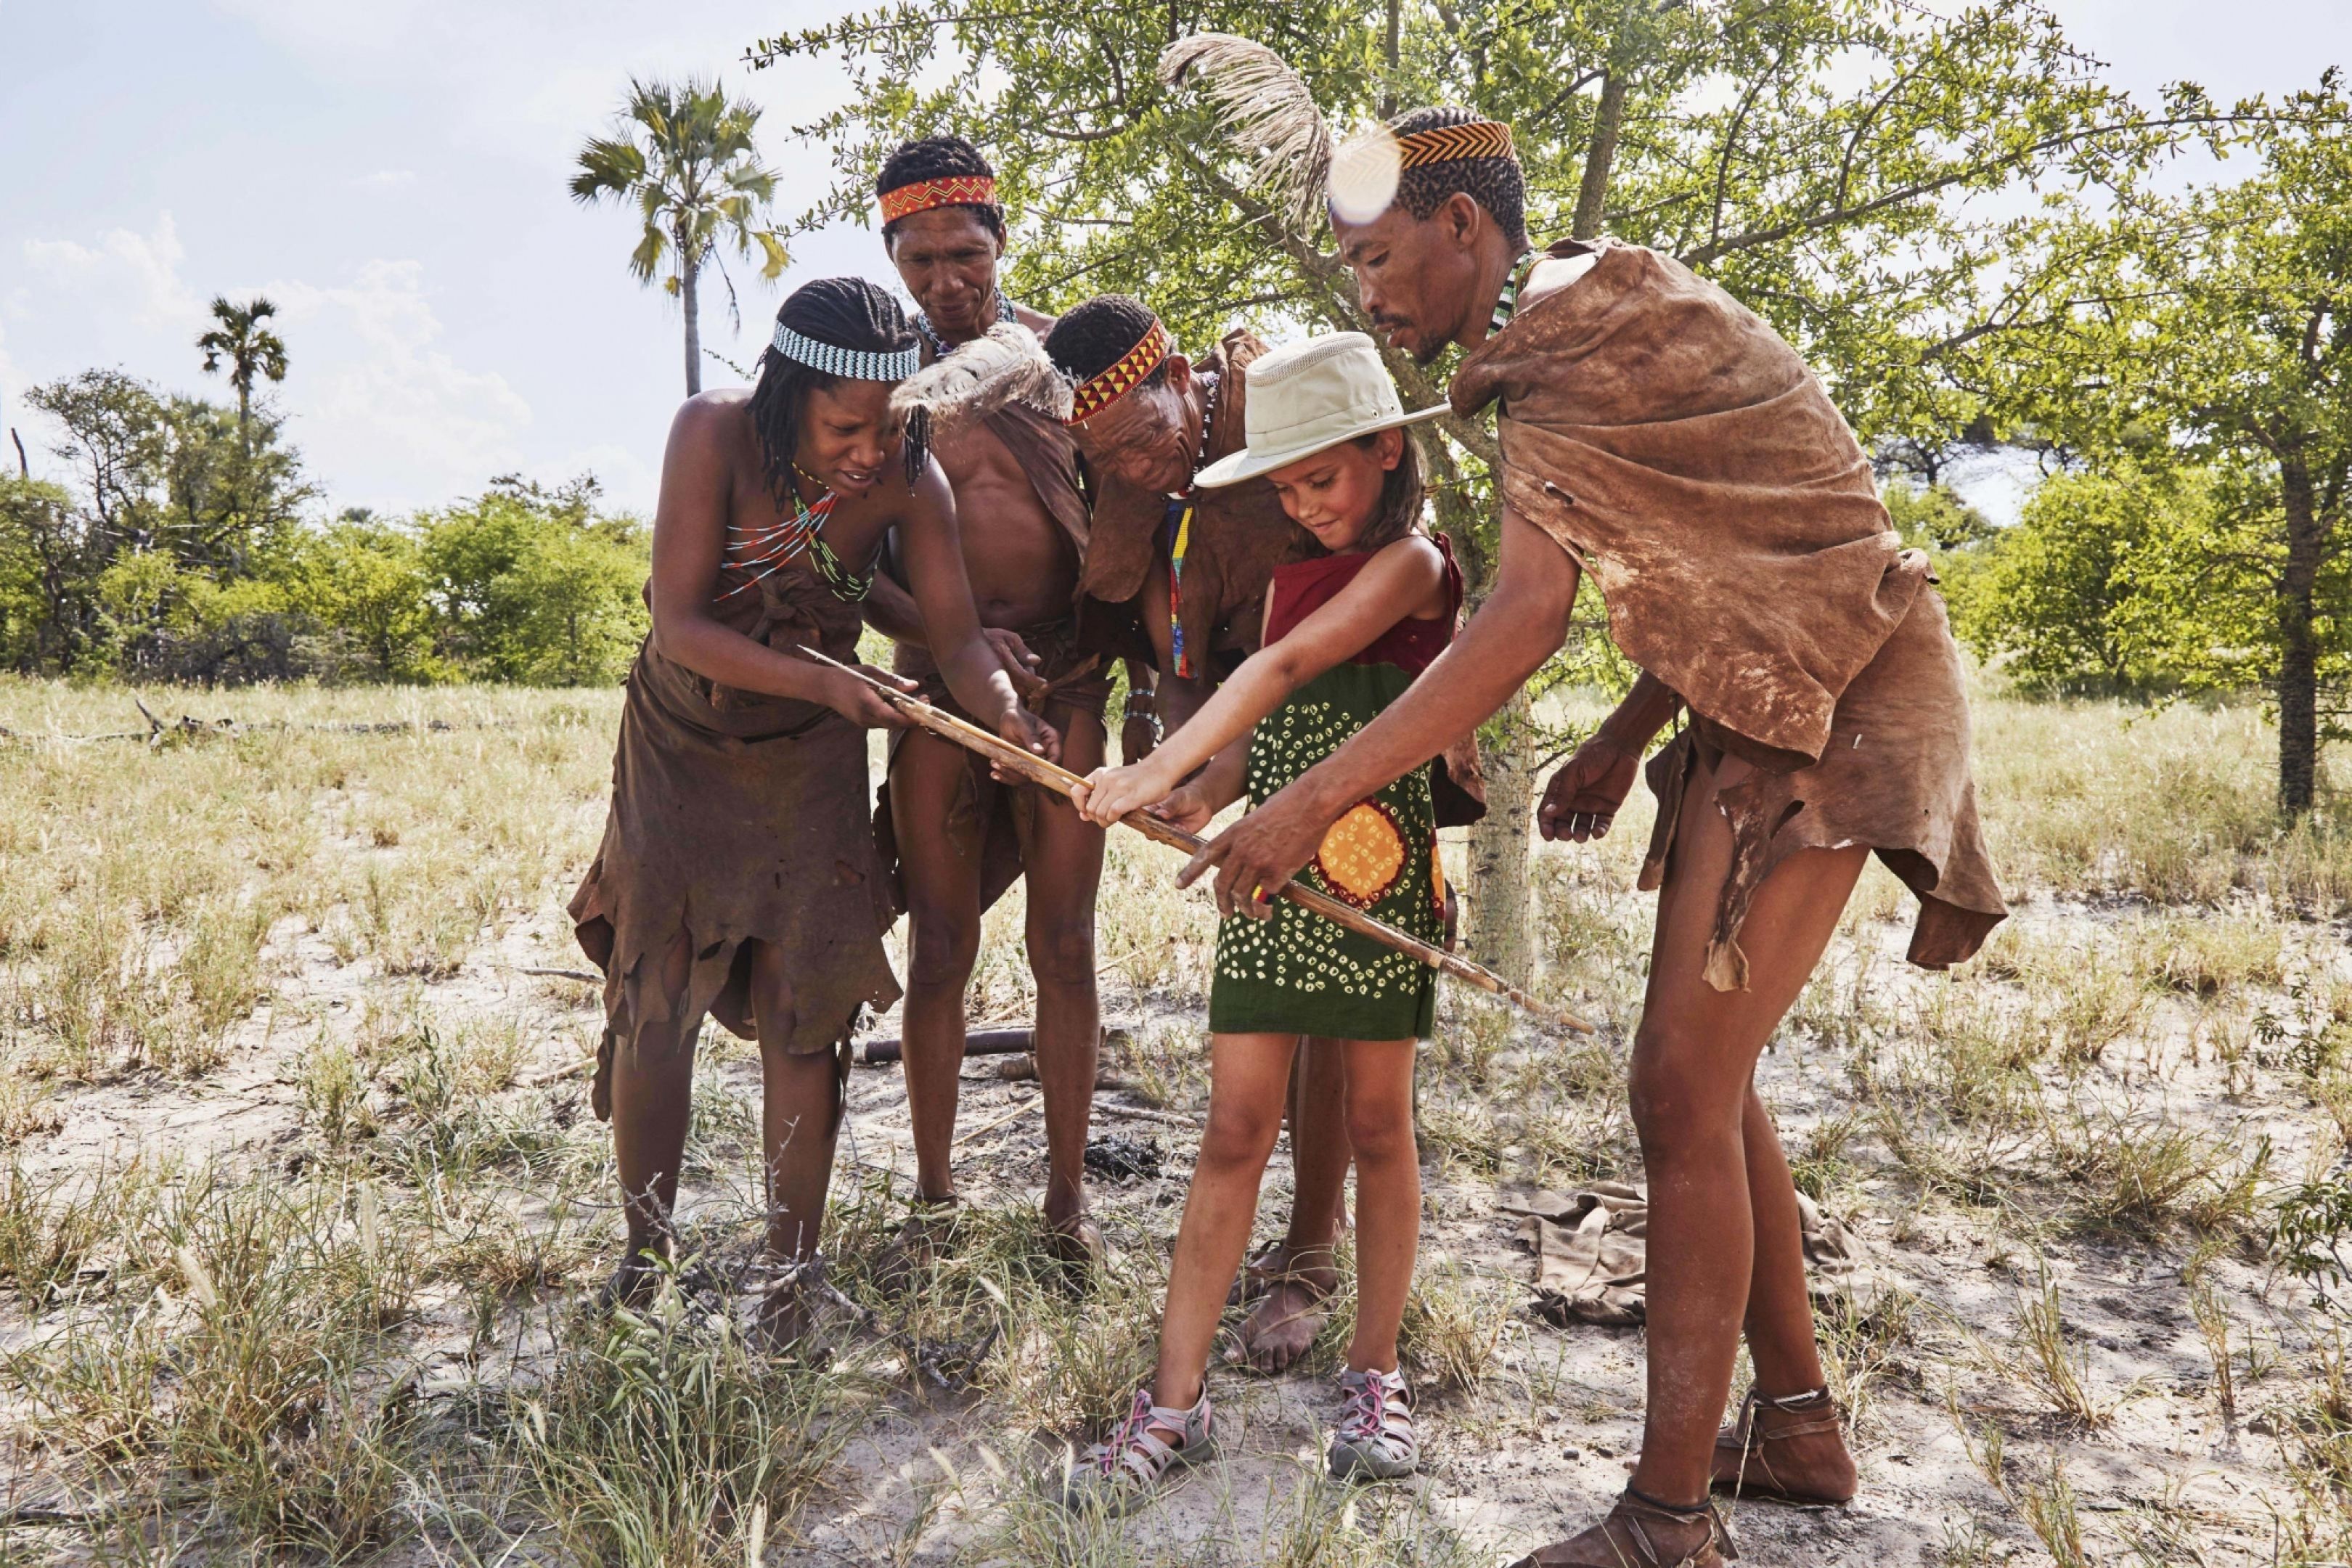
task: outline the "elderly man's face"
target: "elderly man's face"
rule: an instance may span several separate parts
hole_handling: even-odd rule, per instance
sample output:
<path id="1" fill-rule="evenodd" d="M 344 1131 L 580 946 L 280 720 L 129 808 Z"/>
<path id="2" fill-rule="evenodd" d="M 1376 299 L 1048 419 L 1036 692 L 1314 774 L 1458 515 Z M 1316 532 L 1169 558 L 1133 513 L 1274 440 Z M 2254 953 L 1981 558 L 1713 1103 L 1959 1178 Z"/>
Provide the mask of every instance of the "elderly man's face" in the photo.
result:
<path id="1" fill-rule="evenodd" d="M 1164 375 L 1158 384 L 1136 387 L 1091 417 L 1071 427 L 1075 441 L 1093 465 L 1126 483 L 1155 493 L 1178 494 L 1190 487 L 1202 441 L 1201 423 L 1191 403 L 1192 374 L 1189 362 L 1181 354 L 1171 354 L 1163 365 Z"/>

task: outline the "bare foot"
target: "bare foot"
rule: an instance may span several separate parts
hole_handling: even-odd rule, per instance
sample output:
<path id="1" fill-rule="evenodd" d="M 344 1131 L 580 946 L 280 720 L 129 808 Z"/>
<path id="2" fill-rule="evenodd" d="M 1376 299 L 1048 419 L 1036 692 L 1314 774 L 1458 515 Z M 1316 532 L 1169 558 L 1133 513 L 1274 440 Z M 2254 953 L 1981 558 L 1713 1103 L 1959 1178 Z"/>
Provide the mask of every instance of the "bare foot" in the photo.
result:
<path id="1" fill-rule="evenodd" d="M 1742 1497 L 1812 1505 L 1841 1505 L 1851 1500 L 1857 1490 L 1857 1469 L 1843 1439 L 1842 1412 L 1824 1390 L 1775 1401 L 1750 1391 L 1737 1419 L 1717 1435 L 1712 1460 L 1713 1488 Z"/>
<path id="2" fill-rule="evenodd" d="M 637 1310 L 652 1300 L 658 1289 L 664 1265 L 669 1255 L 669 1245 L 667 1237 L 632 1237 L 625 1246 L 625 1254 L 601 1289 L 598 1300 L 599 1310 L 607 1312 L 619 1309 Z"/>
<path id="3" fill-rule="evenodd" d="M 797 1261 L 787 1261 L 770 1255 L 762 1257 L 760 1267 L 766 1274 L 752 1323 L 752 1343 L 768 1354 L 797 1353 L 811 1360 L 821 1314 L 828 1304 L 838 1304 L 846 1311 L 851 1306 L 829 1280 L 829 1264 L 821 1254 Z"/>
<path id="4" fill-rule="evenodd" d="M 959 1198 L 918 1199 L 897 1237 L 877 1253 L 870 1275 L 884 1300 L 900 1300 L 926 1281 L 937 1258 L 952 1242 Z"/>
<path id="5" fill-rule="evenodd" d="M 1107 1245 L 1098 1226 L 1090 1215 L 1083 1211 L 1058 1220 L 1048 1215 L 1048 1247 L 1055 1258 L 1090 1278 L 1103 1266 L 1107 1257 Z"/>
<path id="6" fill-rule="evenodd" d="M 1285 1371 L 1308 1349 L 1328 1321 L 1322 1305 L 1338 1283 L 1336 1267 L 1328 1262 L 1318 1267 L 1296 1268 L 1272 1278 L 1240 1331 L 1239 1340 L 1244 1360 L 1255 1371 L 1272 1375 Z M 1329 1258 L 1328 1250 L 1300 1256 Z"/>

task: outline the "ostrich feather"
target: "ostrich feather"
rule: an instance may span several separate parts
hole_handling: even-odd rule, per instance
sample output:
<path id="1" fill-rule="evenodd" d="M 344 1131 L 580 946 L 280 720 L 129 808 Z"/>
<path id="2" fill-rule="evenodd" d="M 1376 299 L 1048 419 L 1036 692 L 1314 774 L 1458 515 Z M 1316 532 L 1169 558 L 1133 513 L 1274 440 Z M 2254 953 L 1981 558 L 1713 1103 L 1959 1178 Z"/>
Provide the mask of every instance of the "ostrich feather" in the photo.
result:
<path id="1" fill-rule="evenodd" d="M 1240 151 L 1256 156 L 1252 181 L 1269 196 L 1278 212 L 1304 232 L 1319 223 L 1333 155 L 1333 136 L 1305 79 L 1271 47 L 1236 35 L 1203 33 L 1179 40 L 1160 54 L 1160 75 L 1171 86 L 1196 79 L 1219 105 L 1218 127 Z"/>
<path id="2" fill-rule="evenodd" d="M 965 343 L 898 384 L 890 397 L 890 408 L 905 422 L 912 438 L 925 441 L 935 432 L 955 430 L 1018 401 L 1053 418 L 1066 418 L 1072 407 L 1072 389 L 1028 328 L 1017 322 L 998 322 L 982 337 Z"/>

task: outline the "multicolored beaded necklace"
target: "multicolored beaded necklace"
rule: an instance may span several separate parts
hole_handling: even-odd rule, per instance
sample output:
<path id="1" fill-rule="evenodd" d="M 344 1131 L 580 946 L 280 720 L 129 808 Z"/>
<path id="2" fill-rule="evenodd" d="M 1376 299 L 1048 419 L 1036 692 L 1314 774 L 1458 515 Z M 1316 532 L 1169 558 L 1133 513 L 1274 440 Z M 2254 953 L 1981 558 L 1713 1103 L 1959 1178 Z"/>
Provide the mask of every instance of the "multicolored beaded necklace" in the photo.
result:
<path id="1" fill-rule="evenodd" d="M 918 311 L 912 319 L 912 323 L 930 347 L 935 357 L 942 358 L 953 352 L 953 346 L 947 344 L 932 325 L 926 312 Z M 999 323 L 1012 322 L 1017 319 L 1013 304 L 1000 286 L 995 291 L 997 311 L 995 321 Z"/>
<path id="2" fill-rule="evenodd" d="M 796 516 L 787 522 L 753 527 L 730 521 L 719 569 L 746 573 L 746 580 L 717 595 L 716 602 L 721 602 L 753 586 L 804 553 L 835 597 L 846 603 L 861 603 L 870 591 L 874 574 L 851 573 L 822 536 L 824 524 L 839 500 L 836 493 L 794 464 L 794 473 L 824 491 L 814 504 L 800 502 Z"/>
<path id="3" fill-rule="evenodd" d="M 1195 510 L 1194 490 L 1189 484 L 1185 493 L 1169 500 L 1165 519 L 1172 532 L 1170 554 L 1170 618 L 1174 672 L 1178 679 L 1192 679 L 1195 668 L 1188 655 L 1181 616 L 1183 566 L 1189 547 L 1189 531 Z M 1195 471 L 1205 463 L 1221 384 L 1221 376 L 1215 373 L 1202 373 L 1204 398 L 1201 439 L 1196 452 Z"/>

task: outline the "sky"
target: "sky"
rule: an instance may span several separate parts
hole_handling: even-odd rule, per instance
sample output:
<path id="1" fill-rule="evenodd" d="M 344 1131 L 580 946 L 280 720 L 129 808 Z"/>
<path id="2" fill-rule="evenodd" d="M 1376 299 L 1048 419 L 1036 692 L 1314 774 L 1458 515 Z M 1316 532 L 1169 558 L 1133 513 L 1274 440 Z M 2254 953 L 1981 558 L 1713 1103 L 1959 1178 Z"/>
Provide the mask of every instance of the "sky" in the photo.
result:
<path id="1" fill-rule="evenodd" d="M 273 395 L 331 504 L 405 512 L 478 491 L 491 476 L 513 470 L 549 483 L 593 470 L 614 505 L 650 510 L 667 423 L 684 388 L 677 306 L 627 274 L 634 215 L 575 204 L 565 188 L 581 142 L 607 126 L 633 76 L 714 75 L 765 109 L 763 154 L 781 173 L 779 212 L 803 211 L 830 183 L 826 156 L 785 133 L 838 101 L 837 77 L 801 61 L 754 73 L 740 58 L 747 44 L 837 12 L 823 0 L 698 0 L 659 7 L 603 0 L 0 0 L 0 423 L 20 428 L 37 471 L 64 477 L 26 388 L 90 366 L 117 366 L 171 390 L 231 396 L 194 349 L 214 295 L 263 292 L 278 303 L 292 370 Z M 2070 35 L 2137 94 L 2188 76 L 2225 98 L 2308 86 L 2328 63 L 2352 64 L 2352 0 L 2234 0 L 2222 25 L 2205 0 L 2053 0 Z M 848 224 L 796 240 L 792 268 L 774 285 L 737 266 L 745 331 L 732 329 L 715 279 L 705 284 L 704 342 L 739 365 L 753 362 L 781 292 L 809 278 L 855 271 L 893 283 L 874 232 Z M 1989 503 L 2007 512 L 2013 484 L 1988 475 Z M 723 364 L 705 360 L 706 385 L 734 378 Z"/>

